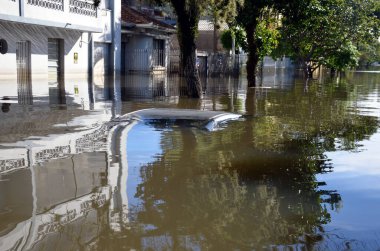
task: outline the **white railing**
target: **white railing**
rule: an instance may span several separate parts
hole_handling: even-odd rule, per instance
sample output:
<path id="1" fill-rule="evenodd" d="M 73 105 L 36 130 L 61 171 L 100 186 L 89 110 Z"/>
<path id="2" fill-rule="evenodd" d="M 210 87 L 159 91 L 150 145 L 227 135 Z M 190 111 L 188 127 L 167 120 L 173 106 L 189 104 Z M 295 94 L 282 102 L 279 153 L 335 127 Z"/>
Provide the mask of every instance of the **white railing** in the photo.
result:
<path id="1" fill-rule="evenodd" d="M 63 12 L 68 11 L 69 13 L 92 17 L 97 17 L 97 9 L 93 3 L 93 1 L 88 1 L 90 2 L 78 0 L 71 0 L 67 1 L 63 0 L 27 0 L 28 5 L 40 7 Z"/>
<path id="2" fill-rule="evenodd" d="M 55 26 L 67 28 L 74 28 L 78 26 L 83 27 L 92 27 L 100 30 L 102 27 L 100 23 L 100 18 L 98 18 L 98 8 L 94 4 L 93 0 L 88 1 L 82 0 L 26 0 L 18 2 L 23 5 L 23 12 L 15 14 L 28 19 L 27 22 L 34 22 L 31 20 L 39 20 L 38 23 L 47 23 L 52 22 L 52 26 Z"/>
<path id="3" fill-rule="evenodd" d="M 97 8 L 95 7 L 93 3 L 85 2 L 87 1 L 74 0 L 70 0 L 69 5 L 69 12 L 72 13 L 77 14 L 94 17 L 97 17 Z"/>
<path id="4" fill-rule="evenodd" d="M 63 11 L 64 11 L 64 1 L 62 0 L 28 0 L 27 3 L 27 4 L 37 6 L 54 10 Z"/>

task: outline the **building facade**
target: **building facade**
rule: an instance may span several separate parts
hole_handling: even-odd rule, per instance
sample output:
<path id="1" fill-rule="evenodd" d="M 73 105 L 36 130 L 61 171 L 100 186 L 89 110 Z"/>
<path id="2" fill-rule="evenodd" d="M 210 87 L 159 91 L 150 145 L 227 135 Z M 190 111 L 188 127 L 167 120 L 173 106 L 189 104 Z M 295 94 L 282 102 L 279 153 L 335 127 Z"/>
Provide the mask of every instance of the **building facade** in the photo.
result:
<path id="1" fill-rule="evenodd" d="M 120 33 L 116 31 L 120 28 L 120 4 L 116 1 L 106 0 L 101 2 L 99 6 L 95 7 L 92 1 L 72 0 L 0 0 L 1 5 L 0 12 L 0 86 L 1 90 L 0 99 L 17 99 L 18 103 L 31 103 L 32 96 L 43 96 L 47 94 L 66 95 L 67 91 L 63 85 L 72 79 L 76 79 L 76 84 L 81 84 L 81 78 L 87 85 L 87 78 L 97 75 L 111 74 L 120 70 Z"/>
<path id="2" fill-rule="evenodd" d="M 121 15 L 122 24 L 121 29 L 122 35 L 122 52 L 121 56 L 122 60 L 122 67 L 126 74 L 131 73 L 159 73 L 166 72 L 168 64 L 170 49 L 170 45 L 169 43 L 170 37 L 175 31 L 174 27 L 159 20 L 133 7 L 123 5 Z"/>

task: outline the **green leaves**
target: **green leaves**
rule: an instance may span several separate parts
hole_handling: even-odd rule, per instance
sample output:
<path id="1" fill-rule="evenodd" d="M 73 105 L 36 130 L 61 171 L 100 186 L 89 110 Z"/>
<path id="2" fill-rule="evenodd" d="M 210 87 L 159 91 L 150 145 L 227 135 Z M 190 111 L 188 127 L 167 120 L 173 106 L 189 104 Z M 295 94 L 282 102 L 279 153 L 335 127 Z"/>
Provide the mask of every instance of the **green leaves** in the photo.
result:
<path id="1" fill-rule="evenodd" d="M 270 19 L 266 19 L 262 20 L 258 23 L 255 35 L 256 39 L 258 42 L 261 49 L 259 51 L 259 57 L 261 60 L 264 56 L 271 55 L 273 50 L 276 48 L 279 42 L 280 34 L 278 30 L 275 26 L 274 28 L 275 21 Z"/>
<path id="2" fill-rule="evenodd" d="M 222 32 L 221 36 L 221 40 L 222 44 L 225 49 L 230 50 L 232 49 L 232 43 L 233 37 L 235 40 L 235 49 L 237 50 L 241 49 L 246 50 L 247 47 L 246 42 L 246 34 L 244 30 L 240 27 L 238 26 L 234 26 L 229 29 Z"/>
<path id="3" fill-rule="evenodd" d="M 307 64 L 322 65 L 340 70 L 350 67 L 357 66 L 360 54 L 356 45 L 363 44 L 372 43 L 377 34 L 378 20 L 377 21 L 374 14 L 376 7 L 375 0 L 311 0 L 307 1 L 302 1 L 302 8 L 296 8 L 284 9 L 284 14 L 283 25 L 281 28 L 282 43 L 281 48 L 287 48 L 284 52 L 301 62 L 310 62 Z M 295 4 L 299 0 L 294 0 Z"/>

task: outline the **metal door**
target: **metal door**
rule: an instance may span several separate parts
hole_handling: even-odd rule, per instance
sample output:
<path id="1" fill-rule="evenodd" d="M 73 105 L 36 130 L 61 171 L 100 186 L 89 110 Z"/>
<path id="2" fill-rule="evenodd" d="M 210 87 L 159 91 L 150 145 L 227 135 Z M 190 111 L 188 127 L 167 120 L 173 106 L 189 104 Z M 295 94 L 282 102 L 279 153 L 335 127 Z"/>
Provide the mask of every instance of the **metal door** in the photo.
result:
<path id="1" fill-rule="evenodd" d="M 63 48 L 63 41 L 60 39 L 48 38 L 48 72 L 49 94 L 49 104 L 66 104 L 66 95 L 64 82 L 63 77 L 63 64 L 62 60 Z"/>
<path id="2" fill-rule="evenodd" d="M 61 78 L 60 79 L 61 74 L 61 70 L 60 49 L 60 41 L 59 39 L 55 39 L 49 38 L 48 41 L 48 82 L 51 83 L 59 83 Z"/>
<path id="3" fill-rule="evenodd" d="M 31 46 L 30 41 L 21 41 L 17 43 L 16 53 L 17 71 L 17 79 L 18 99 L 19 104 L 32 104 L 33 102 L 32 90 L 31 75 Z"/>

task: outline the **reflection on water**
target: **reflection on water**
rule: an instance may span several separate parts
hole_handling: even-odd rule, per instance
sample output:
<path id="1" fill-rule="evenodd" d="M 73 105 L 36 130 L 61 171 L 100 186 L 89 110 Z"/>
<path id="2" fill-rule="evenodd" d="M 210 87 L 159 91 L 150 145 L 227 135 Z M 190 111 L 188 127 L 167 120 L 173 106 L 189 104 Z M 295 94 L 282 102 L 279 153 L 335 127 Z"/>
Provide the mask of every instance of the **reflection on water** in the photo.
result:
<path id="1" fill-rule="evenodd" d="M 66 95 L 65 91 L 64 82 L 63 81 L 59 81 L 54 83 L 49 83 L 49 102 L 52 106 L 53 105 L 57 104 L 62 105 L 66 104 Z"/>
<path id="2" fill-rule="evenodd" d="M 380 160 L 376 153 L 379 144 L 380 88 L 380 73 L 349 73 L 341 79 L 320 76 L 318 80 L 306 82 L 289 73 L 268 71 L 257 88 L 247 88 L 244 78 L 204 78 L 205 98 L 199 101 L 182 97 L 179 77 L 167 76 L 131 76 L 122 81 L 120 88 L 124 102 L 118 104 L 116 84 L 89 86 L 86 93 L 74 82 L 65 82 L 66 110 L 57 110 L 53 106 L 43 105 L 44 96 L 35 97 L 43 103 L 25 109 L 22 105 L 12 104 L 8 113 L 0 113 L 0 123 L 4 132 L 0 136 L 0 250 L 79 250 L 204 250 L 260 249 L 321 250 L 375 250 L 379 248 L 380 226 L 377 221 L 380 203 L 378 181 L 380 177 L 377 164 Z M 121 122 L 111 121 L 117 115 L 148 107 L 187 108 L 236 112 L 244 115 L 244 119 L 225 124 L 222 130 L 211 132 L 172 121 L 141 122 L 126 119 Z M 13 103 L 11 94 L 9 99 L 3 97 L 2 104 Z M 115 99 L 106 101 L 111 95 Z"/>

